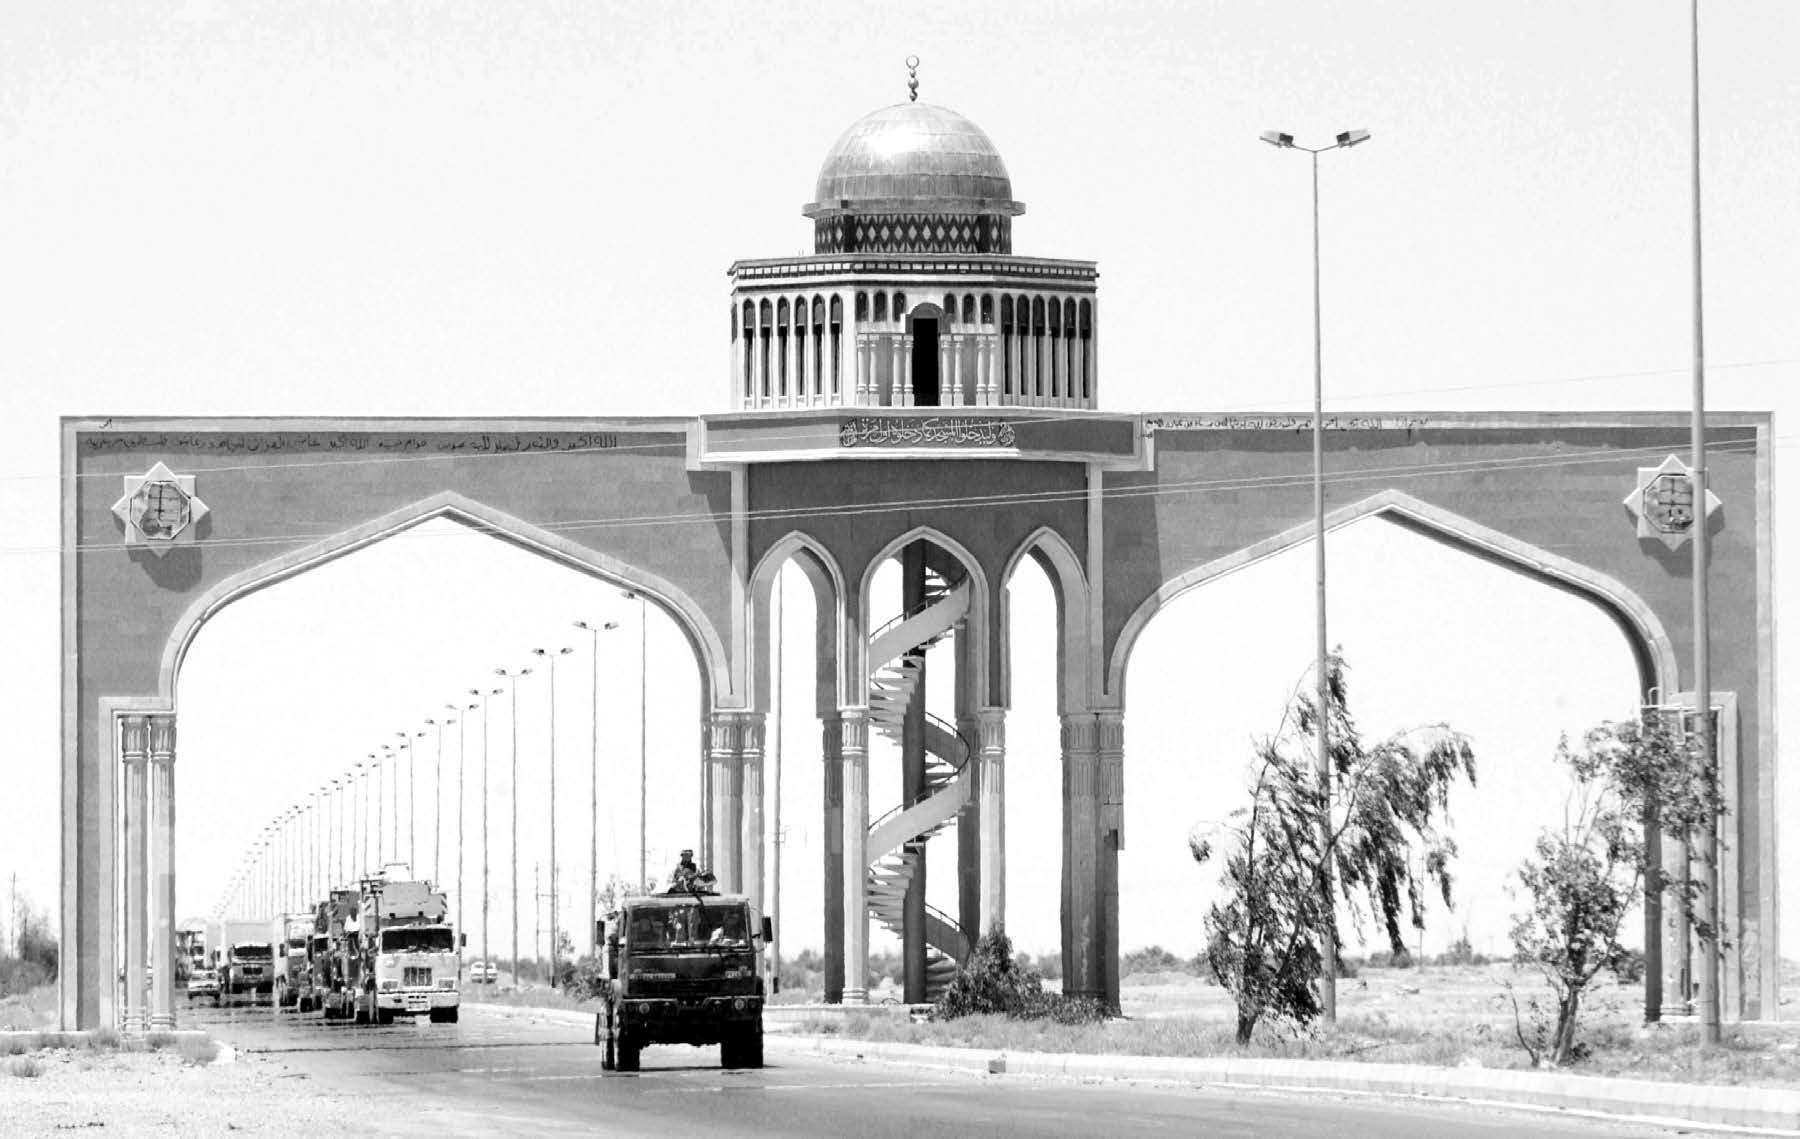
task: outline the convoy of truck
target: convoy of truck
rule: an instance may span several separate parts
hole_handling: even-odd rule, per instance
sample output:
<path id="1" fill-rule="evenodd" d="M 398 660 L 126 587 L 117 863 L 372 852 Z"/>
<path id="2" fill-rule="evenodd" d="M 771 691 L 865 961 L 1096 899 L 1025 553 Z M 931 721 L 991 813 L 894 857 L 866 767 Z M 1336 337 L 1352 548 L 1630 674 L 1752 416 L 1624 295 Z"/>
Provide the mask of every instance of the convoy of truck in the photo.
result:
<path id="1" fill-rule="evenodd" d="M 264 1004 L 298 1013 L 321 1012 L 326 1020 L 385 1025 L 400 1016 L 429 1018 L 433 1023 L 457 1023 L 461 1004 L 463 938 L 451 924 L 446 894 L 395 863 L 352 886 L 335 888 L 307 914 L 284 914 L 268 920 L 233 920 L 207 925 L 202 961 L 217 968 L 216 1004 Z M 603 1009 L 596 1017 L 594 1036 L 604 1071 L 637 1071 L 643 1047 L 658 1044 L 719 1045 L 722 1065 L 731 1069 L 763 1066 L 763 1002 L 767 990 L 765 949 L 772 935 L 771 923 L 745 896 L 716 893 L 711 875 L 698 872 L 687 853 L 662 893 L 627 897 L 603 918 L 599 930 Z M 493 963 L 475 962 L 486 979 Z"/>

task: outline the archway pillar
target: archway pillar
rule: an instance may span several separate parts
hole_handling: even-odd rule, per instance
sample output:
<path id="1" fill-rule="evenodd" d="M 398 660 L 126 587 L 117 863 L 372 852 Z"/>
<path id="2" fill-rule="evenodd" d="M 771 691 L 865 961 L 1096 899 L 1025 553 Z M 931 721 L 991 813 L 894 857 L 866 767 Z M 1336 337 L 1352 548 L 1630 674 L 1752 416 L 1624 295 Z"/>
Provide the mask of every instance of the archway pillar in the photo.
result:
<path id="1" fill-rule="evenodd" d="M 133 714 L 119 717 L 119 739 L 123 768 L 123 867 L 125 892 L 123 984 L 124 988 L 122 1031 L 134 1034 L 148 1028 L 145 992 L 147 933 L 147 869 L 148 851 L 146 788 L 149 716 Z M 110 986 L 115 980 L 106 976 L 101 982 Z"/>
<path id="2" fill-rule="evenodd" d="M 707 746 L 703 772 L 700 855 L 703 867 L 715 874 L 720 890 L 737 893 L 742 887 L 740 842 L 743 829 L 743 740 L 748 714 L 736 711 L 712 712 L 707 725 Z"/>
<path id="3" fill-rule="evenodd" d="M 981 907 L 980 933 L 985 933 L 1005 926 L 1005 731 L 1006 709 L 1002 707 L 981 708 L 978 714 L 979 745 L 976 796 L 981 841 L 979 898 Z"/>
<path id="4" fill-rule="evenodd" d="M 151 887 L 150 964 L 152 971 L 150 1029 L 160 1031 L 174 1030 L 175 942 L 175 818 L 174 775 L 176 719 L 172 712 L 148 716 L 149 756 L 149 883 Z"/>
<path id="5" fill-rule="evenodd" d="M 868 759 L 868 709 L 864 707 L 842 708 L 840 743 L 842 782 L 842 856 L 843 958 L 844 980 L 842 999 L 847 1004 L 866 1003 L 868 993 L 867 960 L 868 925 L 867 906 L 867 845 L 869 816 Z"/>
<path id="6" fill-rule="evenodd" d="M 1063 713 L 1061 724 L 1063 811 L 1063 858 L 1062 943 L 1065 995 L 1100 998 L 1101 976 L 1098 951 L 1101 945 L 1100 844 L 1097 781 L 1099 765 L 1097 719 L 1093 712 Z"/>
<path id="7" fill-rule="evenodd" d="M 741 796 L 741 821 L 738 831 L 740 850 L 738 891 L 747 896 L 760 912 L 764 901 L 764 878 L 763 873 L 765 830 L 764 816 L 765 738 L 765 713 L 749 713 L 743 717 L 740 738 L 739 760 Z"/>
<path id="8" fill-rule="evenodd" d="M 1123 712 L 1113 709 L 1096 712 L 1097 744 L 1097 820 L 1099 831 L 1097 847 L 1100 915 L 1098 925 L 1100 943 L 1096 950 L 1101 972 L 1101 995 L 1108 1008 L 1117 1011 L 1120 1006 L 1120 919 L 1119 854 L 1123 847 Z"/>
<path id="9" fill-rule="evenodd" d="M 843 718 L 838 714 L 821 718 L 823 836 L 823 970 L 824 999 L 826 1003 L 841 1003 L 844 995 L 845 962 L 844 957 L 845 929 Z"/>

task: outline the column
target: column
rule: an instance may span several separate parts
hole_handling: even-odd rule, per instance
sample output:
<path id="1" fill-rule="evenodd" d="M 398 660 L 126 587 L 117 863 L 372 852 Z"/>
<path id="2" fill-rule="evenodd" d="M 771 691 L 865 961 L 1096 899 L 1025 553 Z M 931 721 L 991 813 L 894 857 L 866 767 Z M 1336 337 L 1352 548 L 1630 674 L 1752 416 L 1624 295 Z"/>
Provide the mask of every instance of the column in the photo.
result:
<path id="1" fill-rule="evenodd" d="M 714 874 L 722 892 L 738 892 L 742 887 L 739 859 L 739 845 L 742 828 L 742 752 L 743 712 L 716 712 L 710 717 L 703 797 L 707 806 L 701 854 L 706 860 L 701 866 Z"/>
<path id="2" fill-rule="evenodd" d="M 939 359 L 940 406 L 957 406 L 962 404 L 961 379 L 961 337 L 947 333 L 940 338 Z"/>
<path id="3" fill-rule="evenodd" d="M 981 927 L 984 932 L 1003 927 L 1005 918 L 1005 819 L 1004 811 L 1005 707 L 989 707 L 978 710 L 980 771 L 977 789 L 980 833 L 982 837 L 980 871 Z"/>
<path id="4" fill-rule="evenodd" d="M 1063 786 L 1064 801 L 1063 914 L 1064 992 L 1068 995 L 1098 997 L 1100 993 L 1098 960 L 1099 922 L 1096 777 L 1098 764 L 1096 719 L 1092 712 L 1065 713 L 1062 718 Z"/>
<path id="5" fill-rule="evenodd" d="M 149 716 L 150 822 L 152 885 L 150 934 L 151 938 L 152 995 L 150 1029 L 168 1032 L 174 1030 L 175 938 L 176 933 L 175 902 L 174 768 L 176 723 L 173 713 Z"/>
<path id="6" fill-rule="evenodd" d="M 753 391 L 752 406 L 763 407 L 768 386 L 767 368 L 768 340 L 768 328 L 761 323 L 759 314 L 756 329 L 756 335 L 749 345 L 752 358 L 752 387 Z"/>
<path id="7" fill-rule="evenodd" d="M 823 827 L 823 860 L 824 1000 L 828 1003 L 841 1003 L 843 999 L 845 918 L 844 913 L 844 841 L 843 718 L 833 714 L 821 719 Z"/>
<path id="8" fill-rule="evenodd" d="M 867 845 L 869 820 L 868 775 L 868 712 L 867 707 L 843 708 L 841 741 L 842 801 L 843 962 L 844 972 L 843 1004 L 866 1004 L 868 991 L 867 962 L 868 925 L 867 906 Z"/>
<path id="9" fill-rule="evenodd" d="M 1101 974 L 1101 995 L 1108 1008 L 1117 1011 L 1120 1006 L 1120 964 L 1119 853 L 1123 848 L 1123 710 L 1103 710 L 1096 713 L 1098 773 L 1098 797 L 1099 923 L 1100 943 L 1098 955 Z"/>
<path id="10" fill-rule="evenodd" d="M 128 1033 L 143 1032 L 148 1026 L 144 981 L 146 968 L 148 847 L 146 797 L 148 716 L 126 715 L 119 718 L 124 786 L 123 818 L 124 830 L 123 856 L 125 885 L 124 958 L 124 1017 L 122 1030 Z"/>
<path id="11" fill-rule="evenodd" d="M 1665 880 L 1662 909 L 1662 1013 L 1663 1017 L 1691 1015 L 1693 1011 L 1691 999 L 1691 934 L 1689 920 L 1681 899 L 1690 868 L 1688 845 L 1684 837 L 1665 833 L 1661 835 L 1661 870 Z"/>
<path id="12" fill-rule="evenodd" d="M 914 405 L 914 394 L 912 390 L 911 373 L 913 343 L 910 335 L 901 333 L 892 337 L 892 355 L 893 377 L 892 381 L 893 401 L 896 406 L 910 407 Z"/>
<path id="13" fill-rule="evenodd" d="M 970 751 L 965 758 L 965 777 L 972 781 L 973 797 L 959 810 L 956 823 L 958 899 L 957 920 L 971 947 L 986 927 L 982 921 L 980 884 L 981 880 L 982 842 L 980 790 L 981 766 L 979 717 L 971 710 L 959 709 L 956 720 L 958 737 Z M 965 688 L 959 680 L 959 692 Z"/>
<path id="14" fill-rule="evenodd" d="M 740 836 L 741 892 L 748 896 L 760 912 L 763 906 L 764 804 L 764 744 L 765 714 L 751 713 L 744 716 L 740 740 L 742 822 Z"/>
<path id="15" fill-rule="evenodd" d="M 748 376 L 748 363 L 749 327 L 741 324 L 743 317 L 742 306 L 734 304 L 734 323 L 739 324 L 738 334 L 733 345 L 731 383 L 740 400 L 740 406 L 751 407 L 751 394 Z"/>

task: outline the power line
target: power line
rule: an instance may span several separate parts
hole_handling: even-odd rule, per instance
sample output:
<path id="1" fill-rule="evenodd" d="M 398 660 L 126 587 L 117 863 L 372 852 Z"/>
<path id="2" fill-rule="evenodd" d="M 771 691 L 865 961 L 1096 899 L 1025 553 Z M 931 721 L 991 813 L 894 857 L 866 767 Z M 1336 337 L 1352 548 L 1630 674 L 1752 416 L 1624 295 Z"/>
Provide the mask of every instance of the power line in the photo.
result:
<path id="1" fill-rule="evenodd" d="M 1339 485 L 1377 481 L 1612 463 L 1667 453 L 1666 445 L 1633 448 L 1601 449 L 1556 456 L 1524 456 L 1502 459 L 1472 459 L 1433 464 L 1394 465 L 1328 473 L 1326 482 Z M 775 521 L 871 515 L 907 511 L 1072 503 L 1086 501 L 1086 487 L 1031 492 L 893 500 L 885 503 L 763 508 L 745 512 L 751 521 Z M 1252 489 L 1276 489 L 1310 482 L 1311 474 L 1254 476 L 1204 480 L 1186 480 L 1104 488 L 1103 499 L 1115 500 Z M 699 523 L 715 525 L 720 515 L 710 511 L 574 519 L 544 524 L 541 529 L 559 533 L 627 527 L 653 527 Z M 324 540 L 337 532 L 291 532 L 235 538 L 200 539 L 188 545 L 199 548 L 248 548 Z M 92 554 L 119 550 L 117 542 L 92 542 L 73 546 L 0 546 L 0 554 L 59 553 Z M 1757 444 L 1754 435 L 1714 443 L 1720 453 L 1743 453 Z M 1773 438 L 1784 443 L 1796 437 L 1778 436 Z M 404 531 L 389 538 L 405 537 Z"/>

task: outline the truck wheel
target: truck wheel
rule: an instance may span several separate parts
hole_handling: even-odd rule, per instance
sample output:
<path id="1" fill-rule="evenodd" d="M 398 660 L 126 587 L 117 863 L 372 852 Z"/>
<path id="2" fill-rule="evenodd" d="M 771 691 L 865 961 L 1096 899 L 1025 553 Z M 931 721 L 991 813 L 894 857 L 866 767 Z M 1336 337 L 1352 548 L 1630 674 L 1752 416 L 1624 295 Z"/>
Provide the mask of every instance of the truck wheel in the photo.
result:
<path id="1" fill-rule="evenodd" d="M 601 1063 L 603 1071 L 612 1071 L 617 1069 L 617 1050 L 614 1034 L 608 1029 L 603 1030 L 601 1024 L 601 1015 L 596 1014 L 596 1030 L 597 1038 L 596 1043 L 602 1047 L 602 1056 Z"/>
<path id="2" fill-rule="evenodd" d="M 616 1070 L 623 1072 L 635 1072 L 639 1070 L 640 1052 L 640 1043 L 628 1035 L 620 1034 L 617 1041 Z"/>
<path id="3" fill-rule="evenodd" d="M 763 1034 L 760 1024 L 746 1033 L 744 1044 L 744 1056 L 742 1066 L 746 1068 L 759 1069 L 764 1066 L 763 1053 Z"/>
<path id="4" fill-rule="evenodd" d="M 431 1010 L 429 1015 L 431 1023 L 458 1023 L 459 1008 L 455 1007 L 448 1008 L 435 1008 Z"/>
<path id="5" fill-rule="evenodd" d="M 375 1015 L 375 1023 L 382 1026 L 391 1025 L 394 1020 L 395 1014 L 393 1010 L 381 1008 L 377 1008 Z"/>

